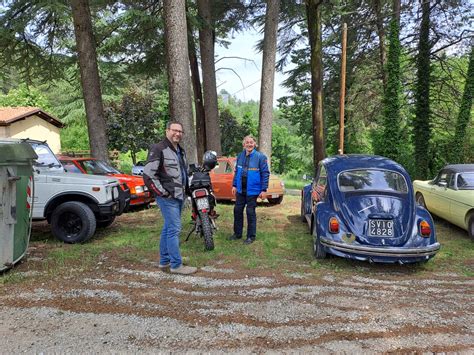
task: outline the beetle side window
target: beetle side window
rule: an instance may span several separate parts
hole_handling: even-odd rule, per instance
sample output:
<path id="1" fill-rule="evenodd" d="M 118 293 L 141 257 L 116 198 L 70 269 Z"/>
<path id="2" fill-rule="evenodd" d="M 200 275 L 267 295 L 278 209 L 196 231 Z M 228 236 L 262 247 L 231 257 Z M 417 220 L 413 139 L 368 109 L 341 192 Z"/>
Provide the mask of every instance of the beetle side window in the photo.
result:
<path id="1" fill-rule="evenodd" d="M 325 197 L 327 182 L 327 173 L 324 167 L 325 166 L 321 166 L 316 183 L 314 184 L 313 185 L 313 192 L 314 192 L 316 196 L 315 195 L 316 200 L 320 201 Z"/>

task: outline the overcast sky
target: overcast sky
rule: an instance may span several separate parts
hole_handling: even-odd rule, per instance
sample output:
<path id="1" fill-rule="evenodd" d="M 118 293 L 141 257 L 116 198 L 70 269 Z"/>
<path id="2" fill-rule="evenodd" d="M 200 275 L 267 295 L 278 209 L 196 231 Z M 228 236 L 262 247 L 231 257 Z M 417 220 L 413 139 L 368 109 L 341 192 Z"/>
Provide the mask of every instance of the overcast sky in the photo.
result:
<path id="1" fill-rule="evenodd" d="M 228 39 L 231 44 L 227 49 L 216 45 L 216 71 L 217 91 L 224 89 L 232 95 L 243 101 L 253 100 L 258 101 L 260 96 L 260 86 L 262 62 L 262 53 L 258 53 L 255 48 L 256 42 L 264 35 L 255 30 L 250 30 L 243 33 L 239 33 L 235 34 L 235 38 Z M 275 79 L 274 98 L 274 106 L 276 106 L 276 99 L 287 94 L 287 90 L 279 85 L 285 78 L 282 74 L 276 73 Z M 248 59 L 228 59 L 222 57 L 238 57 Z M 225 68 L 233 69 L 234 72 Z M 235 73 L 241 77 L 240 78 Z"/>

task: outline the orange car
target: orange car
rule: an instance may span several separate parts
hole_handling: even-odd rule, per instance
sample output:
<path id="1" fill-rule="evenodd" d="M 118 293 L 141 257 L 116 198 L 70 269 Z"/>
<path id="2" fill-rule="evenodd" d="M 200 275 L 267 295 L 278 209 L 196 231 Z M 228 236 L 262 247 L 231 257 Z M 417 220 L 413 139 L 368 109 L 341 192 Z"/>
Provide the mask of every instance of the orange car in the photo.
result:
<path id="1" fill-rule="evenodd" d="M 236 158 L 230 157 L 218 157 L 218 164 L 210 173 L 211 181 L 215 197 L 219 200 L 234 200 L 235 198 L 232 194 L 232 185 L 234 174 Z M 285 191 L 283 182 L 276 176 L 271 174 L 267 191 L 267 199 L 270 204 L 279 204 L 282 202 Z"/>
<path id="2" fill-rule="evenodd" d="M 139 206 L 143 205 L 148 206 L 153 201 L 153 197 L 144 184 L 143 178 L 140 176 L 135 176 L 122 173 L 105 162 L 91 157 L 75 157 L 60 155 L 58 158 L 68 172 L 98 175 L 108 175 L 117 178 L 121 184 L 124 183 L 129 187 L 131 196 L 130 202 L 130 206 Z"/>

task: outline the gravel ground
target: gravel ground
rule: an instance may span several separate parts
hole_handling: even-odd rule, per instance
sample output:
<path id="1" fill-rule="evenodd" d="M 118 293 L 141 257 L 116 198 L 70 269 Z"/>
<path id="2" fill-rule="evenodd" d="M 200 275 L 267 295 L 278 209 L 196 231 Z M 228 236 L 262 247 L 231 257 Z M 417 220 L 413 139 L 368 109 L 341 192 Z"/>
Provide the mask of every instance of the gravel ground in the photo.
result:
<path id="1" fill-rule="evenodd" d="M 106 353 L 155 352 L 272 353 L 316 352 L 321 353 L 379 353 L 387 352 L 414 353 L 449 352 L 474 354 L 474 279 L 455 274 L 432 274 L 422 277 L 399 271 L 349 276 L 334 272 L 322 276 L 303 264 L 301 273 L 285 273 L 265 269 L 248 270 L 236 265 L 209 265 L 192 276 L 173 275 L 160 271 L 153 263 L 122 264 L 104 263 L 91 270 L 52 278 L 39 268 L 31 267 L 21 275 L 25 279 L 21 283 L 8 284 L 0 289 L 0 353 Z M 41 265 L 41 260 L 33 256 L 27 263 Z"/>

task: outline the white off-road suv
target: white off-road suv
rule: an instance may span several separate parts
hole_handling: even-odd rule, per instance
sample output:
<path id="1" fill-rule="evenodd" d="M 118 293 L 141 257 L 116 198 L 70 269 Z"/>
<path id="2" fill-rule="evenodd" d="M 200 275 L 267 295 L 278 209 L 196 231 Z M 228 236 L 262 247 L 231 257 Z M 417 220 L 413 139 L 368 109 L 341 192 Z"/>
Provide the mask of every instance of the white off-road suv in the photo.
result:
<path id="1" fill-rule="evenodd" d="M 18 143 L 22 142 L 29 143 L 33 148 L 38 156 L 37 160 L 34 164 L 34 187 L 32 216 L 34 220 L 47 220 L 51 225 L 52 234 L 58 239 L 68 243 L 76 243 L 86 241 L 92 237 L 97 227 L 106 227 L 113 223 L 116 216 L 121 214 L 128 205 L 130 198 L 129 190 L 123 190 L 117 179 L 111 177 L 80 174 L 66 173 L 63 167 L 49 147 L 45 142 L 27 139 L 15 139 L 1 138 L 0 143 Z"/>

